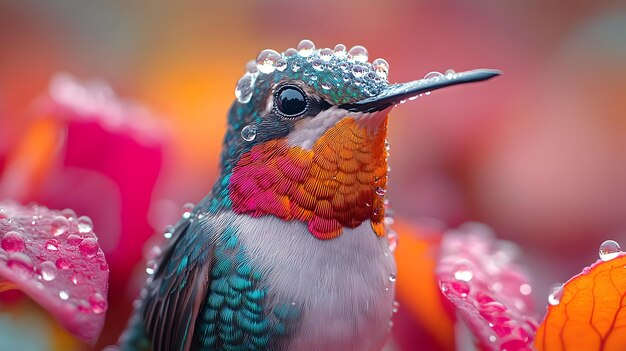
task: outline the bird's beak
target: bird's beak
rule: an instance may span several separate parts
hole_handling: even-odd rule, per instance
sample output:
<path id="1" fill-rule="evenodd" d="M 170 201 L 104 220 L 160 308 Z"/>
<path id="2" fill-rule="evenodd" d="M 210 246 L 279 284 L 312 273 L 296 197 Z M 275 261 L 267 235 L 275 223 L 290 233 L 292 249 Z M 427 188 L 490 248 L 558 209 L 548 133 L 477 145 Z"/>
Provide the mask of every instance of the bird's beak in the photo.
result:
<path id="1" fill-rule="evenodd" d="M 398 83 L 387 86 L 380 94 L 352 103 L 341 105 L 340 107 L 347 110 L 358 112 L 370 112 L 381 111 L 402 101 L 418 95 L 449 86 L 466 83 L 484 81 L 501 74 L 501 71 L 490 69 L 477 69 L 470 71 L 440 75 L 404 83 Z"/>

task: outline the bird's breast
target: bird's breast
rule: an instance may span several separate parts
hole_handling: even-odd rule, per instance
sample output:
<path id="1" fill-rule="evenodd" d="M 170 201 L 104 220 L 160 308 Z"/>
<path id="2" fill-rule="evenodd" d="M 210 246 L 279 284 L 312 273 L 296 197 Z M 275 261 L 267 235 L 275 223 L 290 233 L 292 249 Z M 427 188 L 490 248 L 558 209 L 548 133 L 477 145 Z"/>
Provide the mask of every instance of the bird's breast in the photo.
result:
<path id="1" fill-rule="evenodd" d="M 297 221 L 284 221 L 271 216 L 256 218 L 238 215 L 233 224 L 237 229 L 239 240 L 251 262 L 262 274 L 261 284 L 267 291 L 265 310 L 274 310 L 281 306 L 290 306 L 298 311 L 298 318 L 292 321 L 287 334 L 276 343 L 281 350 L 380 350 L 387 337 L 394 299 L 396 266 L 385 237 L 374 236 L 370 222 L 366 221 L 356 228 L 344 228 L 345 232 L 337 238 L 330 240 L 319 240 L 309 234 L 305 223 Z"/>

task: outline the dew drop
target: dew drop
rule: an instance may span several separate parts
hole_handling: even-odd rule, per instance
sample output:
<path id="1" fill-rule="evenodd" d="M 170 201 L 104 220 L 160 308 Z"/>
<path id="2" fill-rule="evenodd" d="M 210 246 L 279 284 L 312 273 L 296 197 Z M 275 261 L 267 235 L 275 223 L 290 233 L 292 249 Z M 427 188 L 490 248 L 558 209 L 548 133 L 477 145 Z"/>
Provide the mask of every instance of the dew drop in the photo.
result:
<path id="1" fill-rule="evenodd" d="M 71 245 L 77 245 L 82 242 L 83 238 L 83 237 L 80 236 L 75 234 L 70 234 L 67 238 L 67 243 Z"/>
<path id="2" fill-rule="evenodd" d="M 83 233 L 83 234 L 92 232 L 93 228 L 93 224 L 91 219 L 87 216 L 80 216 L 77 221 L 78 225 L 78 229 L 79 233 Z"/>
<path id="3" fill-rule="evenodd" d="M 398 301 L 394 301 L 392 305 L 392 311 L 393 313 L 397 313 L 399 309 L 400 305 Z"/>
<path id="4" fill-rule="evenodd" d="M 55 261 L 55 263 L 56 267 L 61 270 L 67 269 L 70 268 L 70 262 L 65 258 L 60 258 Z"/>
<path id="5" fill-rule="evenodd" d="M 10 231 L 5 234 L 0 243 L 0 247 L 7 252 L 22 252 L 25 248 L 25 243 L 24 239 L 20 233 L 14 231 Z"/>
<path id="6" fill-rule="evenodd" d="M 67 300 L 69 299 L 69 295 L 67 291 L 63 290 L 62 289 L 59 293 L 59 297 L 63 300 Z"/>
<path id="7" fill-rule="evenodd" d="M 324 90 L 328 90 L 332 89 L 332 85 L 326 84 L 327 83 L 322 83 L 321 85 Z"/>
<path id="8" fill-rule="evenodd" d="M 527 296 L 531 294 L 532 292 L 532 287 L 528 284 L 525 283 L 520 285 L 520 293 L 523 295 Z"/>
<path id="9" fill-rule="evenodd" d="M 287 68 L 288 64 L 286 60 L 285 59 L 281 59 L 276 62 L 276 69 L 281 72 L 282 72 Z"/>
<path id="10" fill-rule="evenodd" d="M 85 256 L 89 258 L 93 257 L 97 254 L 99 249 L 99 245 L 96 239 L 94 238 L 85 238 L 80 242 L 79 247 L 80 252 Z"/>
<path id="11" fill-rule="evenodd" d="M 257 130 L 256 126 L 251 124 L 250 125 L 246 125 L 241 131 L 241 136 L 244 140 L 249 142 L 254 140 L 256 138 Z"/>
<path id="12" fill-rule="evenodd" d="M 323 48 L 325 49 L 321 49 L 319 53 L 320 59 L 324 61 L 324 62 L 328 62 L 331 61 L 334 55 L 334 53 L 331 49 L 327 48 Z"/>
<path id="13" fill-rule="evenodd" d="M 317 58 L 313 60 L 311 64 L 314 69 L 318 71 L 323 71 L 324 69 L 324 62 L 321 58 Z"/>
<path id="14" fill-rule="evenodd" d="M 378 196 L 384 196 L 386 192 L 386 190 L 384 188 L 380 187 L 375 187 L 375 191 Z"/>
<path id="15" fill-rule="evenodd" d="M 239 80 L 236 86 L 235 91 L 235 95 L 239 103 L 245 104 L 250 101 L 253 94 L 253 88 L 255 81 L 255 75 L 249 73 L 245 73 Z"/>
<path id="16" fill-rule="evenodd" d="M 299 55 L 303 57 L 308 57 L 313 54 L 315 50 L 315 46 L 313 42 L 309 40 L 305 39 L 298 44 L 297 49 Z"/>
<path id="17" fill-rule="evenodd" d="M 471 281 L 473 277 L 473 267 L 472 263 L 466 260 L 459 260 L 454 267 L 454 278 L 457 280 L 467 282 Z"/>
<path id="18" fill-rule="evenodd" d="M 62 235 L 66 233 L 69 228 L 69 223 L 68 219 L 64 216 L 55 216 L 53 220 L 50 223 L 50 232 L 53 236 L 57 237 Z"/>
<path id="19" fill-rule="evenodd" d="M 389 69 L 389 65 L 387 61 L 381 58 L 376 58 L 372 63 L 373 68 L 377 76 L 386 79 L 388 75 Z"/>
<path id="20" fill-rule="evenodd" d="M 188 219 L 192 216 L 191 215 L 194 208 L 194 205 L 195 204 L 187 202 L 189 203 L 185 203 L 182 207 L 182 218 L 187 219 Z"/>
<path id="21" fill-rule="evenodd" d="M 164 238 L 167 239 L 173 238 L 172 237 L 174 229 L 171 225 L 169 226 L 167 226 L 163 234 Z"/>
<path id="22" fill-rule="evenodd" d="M 292 63 L 292 71 L 294 72 L 298 72 L 301 67 L 301 64 L 298 62 L 296 61 Z"/>
<path id="23" fill-rule="evenodd" d="M 77 216 L 74 210 L 70 209 L 71 208 L 67 208 L 61 211 L 61 215 L 62 215 L 70 221 L 74 220 Z"/>
<path id="24" fill-rule="evenodd" d="M 341 44 L 337 44 L 334 49 L 334 56 L 338 58 L 338 59 L 342 59 L 346 58 L 347 54 L 347 49 L 345 45 Z"/>
<path id="25" fill-rule="evenodd" d="M 23 253 L 19 252 L 14 252 L 10 253 L 7 262 L 7 266 L 12 269 L 16 270 L 22 273 L 22 275 L 26 277 L 31 275 L 35 271 L 33 266 L 32 261 L 28 256 Z"/>
<path id="26" fill-rule="evenodd" d="M 356 64 L 352 66 L 352 70 L 351 70 L 354 77 L 358 78 L 363 77 L 366 73 L 366 69 L 364 66 L 357 64 Z"/>
<path id="27" fill-rule="evenodd" d="M 292 48 L 288 48 L 284 53 L 285 58 L 286 57 L 290 57 L 294 56 L 298 53 L 296 49 Z"/>
<path id="28" fill-rule="evenodd" d="M 354 61 L 364 63 L 368 61 L 368 53 L 366 48 L 362 46 L 358 45 L 351 48 L 348 53 L 351 56 Z"/>
<path id="29" fill-rule="evenodd" d="M 56 239 L 49 239 L 44 245 L 45 249 L 49 251 L 58 251 L 59 249 L 59 245 Z"/>
<path id="30" fill-rule="evenodd" d="M 390 283 L 391 282 L 395 282 L 397 277 L 395 273 L 391 273 L 388 278 L 389 278 Z"/>
<path id="31" fill-rule="evenodd" d="M 608 261 L 613 259 L 620 255 L 621 251 L 620 245 L 616 241 L 612 240 L 606 240 L 600 245 L 599 252 L 599 256 L 602 261 Z"/>
<path id="32" fill-rule="evenodd" d="M 256 62 L 256 66 L 258 70 L 262 73 L 266 74 L 270 74 L 276 70 L 276 65 L 277 61 L 281 59 L 282 57 L 279 53 L 274 50 L 270 49 L 266 49 L 261 51 L 257 57 Z"/>
<path id="33" fill-rule="evenodd" d="M 445 76 L 441 73 L 436 71 L 433 71 L 426 74 L 423 79 L 426 80 L 436 80 L 440 79 Z"/>
<path id="34" fill-rule="evenodd" d="M 155 272 L 158 266 L 157 261 L 152 259 L 153 260 L 148 260 L 146 263 L 146 268 L 145 270 L 148 275 L 153 275 Z"/>
<path id="35" fill-rule="evenodd" d="M 100 314 L 106 311 L 107 309 L 107 302 L 105 298 L 99 293 L 95 293 L 91 295 L 90 295 L 88 300 L 91 306 L 92 310 L 95 314 Z"/>
<path id="36" fill-rule="evenodd" d="M 456 72 L 452 69 L 447 69 L 445 73 L 445 77 L 448 79 L 452 79 L 456 77 Z"/>
<path id="37" fill-rule="evenodd" d="M 563 294 L 563 285 L 557 285 L 552 288 L 551 292 L 548 297 L 548 301 L 550 305 L 555 306 L 559 304 Z"/>
<path id="38" fill-rule="evenodd" d="M 393 253 L 397 249 L 398 241 L 398 236 L 396 232 L 392 230 L 390 230 L 389 232 L 388 230 L 387 239 L 388 243 L 389 251 Z"/>
<path id="39" fill-rule="evenodd" d="M 47 261 L 43 261 L 40 266 L 41 270 L 41 275 L 44 281 L 51 281 L 55 279 L 57 274 L 57 270 L 56 266 L 53 262 Z"/>

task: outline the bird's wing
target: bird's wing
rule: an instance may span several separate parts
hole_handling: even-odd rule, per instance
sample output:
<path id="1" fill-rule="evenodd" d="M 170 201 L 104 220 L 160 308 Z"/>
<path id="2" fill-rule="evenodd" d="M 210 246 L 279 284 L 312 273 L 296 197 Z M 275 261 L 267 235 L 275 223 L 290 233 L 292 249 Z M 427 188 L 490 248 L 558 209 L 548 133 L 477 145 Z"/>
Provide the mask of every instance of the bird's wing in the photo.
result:
<path id="1" fill-rule="evenodd" d="M 188 220 L 178 224 L 171 239 L 173 241 L 165 251 L 158 269 L 155 274 L 144 299 L 143 316 L 145 332 L 150 337 L 153 351 L 189 351 L 191 347 L 196 319 L 206 295 L 209 282 L 209 274 L 212 254 L 211 239 L 206 233 L 202 233 L 201 226 Z"/>

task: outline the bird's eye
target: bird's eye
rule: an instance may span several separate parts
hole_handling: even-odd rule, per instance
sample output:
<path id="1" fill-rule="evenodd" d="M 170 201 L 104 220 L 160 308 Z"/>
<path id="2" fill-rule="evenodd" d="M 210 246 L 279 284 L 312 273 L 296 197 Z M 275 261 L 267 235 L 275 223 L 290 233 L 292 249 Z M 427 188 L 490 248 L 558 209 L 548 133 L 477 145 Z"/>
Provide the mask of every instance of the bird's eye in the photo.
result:
<path id="1" fill-rule="evenodd" d="M 287 118 L 293 118 L 302 115 L 306 110 L 308 106 L 308 98 L 302 89 L 294 85 L 285 85 L 278 90 L 275 95 L 275 106 L 280 115 Z"/>

